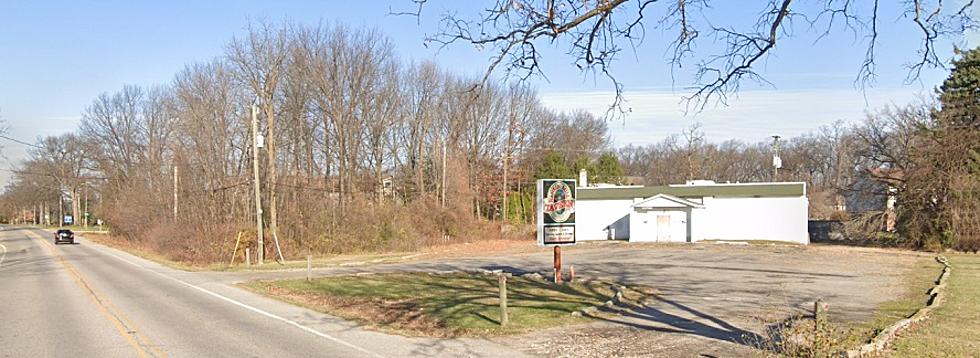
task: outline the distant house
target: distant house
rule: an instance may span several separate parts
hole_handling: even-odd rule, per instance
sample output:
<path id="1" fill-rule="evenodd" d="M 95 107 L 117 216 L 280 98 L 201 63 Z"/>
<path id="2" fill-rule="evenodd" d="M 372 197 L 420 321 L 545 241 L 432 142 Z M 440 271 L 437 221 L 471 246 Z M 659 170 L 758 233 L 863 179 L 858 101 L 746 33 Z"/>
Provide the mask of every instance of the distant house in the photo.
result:
<path id="1" fill-rule="evenodd" d="M 808 203 L 805 182 L 745 183 L 721 183 L 699 180 L 680 185 L 656 186 L 613 186 L 577 188 L 576 219 L 576 237 L 580 241 L 617 239 L 635 242 L 694 242 L 706 240 L 765 240 L 810 243 L 807 229 Z"/>

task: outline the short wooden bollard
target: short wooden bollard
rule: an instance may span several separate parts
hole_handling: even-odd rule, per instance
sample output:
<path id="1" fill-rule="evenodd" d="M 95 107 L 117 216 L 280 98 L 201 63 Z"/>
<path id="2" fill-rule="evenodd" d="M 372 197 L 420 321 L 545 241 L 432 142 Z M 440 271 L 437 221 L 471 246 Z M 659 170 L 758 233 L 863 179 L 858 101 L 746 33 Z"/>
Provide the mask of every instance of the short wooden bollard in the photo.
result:
<path id="1" fill-rule="evenodd" d="M 309 254 L 306 256 L 307 262 L 307 270 L 306 281 L 310 281 L 311 280 L 312 272 L 312 256 L 313 255 Z"/>
<path id="2" fill-rule="evenodd" d="M 499 290 L 500 319 L 501 326 L 506 326 L 509 320 L 507 310 L 507 273 L 502 273 L 498 276 Z"/>
<path id="3" fill-rule="evenodd" d="M 575 273 L 574 266 L 569 265 L 569 275 L 570 273 L 569 281 L 574 283 L 576 274 Z"/>
<path id="4" fill-rule="evenodd" d="M 819 299 L 814 302 L 814 306 L 813 313 L 816 324 L 821 324 L 826 323 L 829 307 L 829 305 L 825 303 L 822 299 Z"/>
<path id="5" fill-rule="evenodd" d="M 245 264 L 246 266 L 250 266 L 251 265 L 250 254 L 250 250 L 249 248 L 245 248 Z"/>

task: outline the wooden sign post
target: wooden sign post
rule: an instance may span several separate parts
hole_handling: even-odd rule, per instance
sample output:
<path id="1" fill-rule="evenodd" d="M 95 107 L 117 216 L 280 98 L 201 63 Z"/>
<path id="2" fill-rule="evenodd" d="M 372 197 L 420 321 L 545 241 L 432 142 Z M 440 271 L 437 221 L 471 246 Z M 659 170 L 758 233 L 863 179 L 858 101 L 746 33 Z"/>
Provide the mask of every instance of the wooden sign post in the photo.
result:
<path id="1" fill-rule="evenodd" d="M 553 246 L 554 256 L 554 283 L 562 283 L 561 250 L 560 245 L 574 245 L 576 241 L 575 211 L 576 189 L 577 185 L 575 179 L 542 179 L 537 181 L 537 232 L 538 244 L 542 246 Z"/>
<path id="2" fill-rule="evenodd" d="M 554 246 L 554 283 L 561 283 L 562 281 L 561 256 L 561 246 Z"/>

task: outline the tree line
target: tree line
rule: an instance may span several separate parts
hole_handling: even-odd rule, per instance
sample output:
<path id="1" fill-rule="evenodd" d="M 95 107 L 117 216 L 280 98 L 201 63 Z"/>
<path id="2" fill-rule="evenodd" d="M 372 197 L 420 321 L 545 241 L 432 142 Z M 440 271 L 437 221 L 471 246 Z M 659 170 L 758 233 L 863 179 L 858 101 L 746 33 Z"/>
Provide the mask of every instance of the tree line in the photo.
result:
<path id="1" fill-rule="evenodd" d="M 584 153 L 599 152 L 610 146 L 605 121 L 585 112 L 561 113 L 542 106 L 535 91 L 527 86 L 483 83 L 481 79 L 452 74 L 427 61 L 404 61 L 395 54 L 393 43 L 377 31 L 343 25 L 251 24 L 246 34 L 229 41 L 222 57 L 185 66 L 168 85 L 126 86 L 115 92 L 101 94 L 84 109 L 79 128 L 70 134 L 40 139 L 4 194 L 8 218 L 44 211 L 50 218 L 70 214 L 82 224 L 86 210 L 105 220 L 117 235 L 147 244 L 182 260 L 210 260 L 230 252 L 238 231 L 254 238 L 255 206 L 252 191 L 252 160 L 260 165 L 261 216 L 270 237 L 280 238 L 287 257 L 311 250 L 330 252 L 403 249 L 449 238 L 478 238 L 498 232 L 484 223 L 502 218 L 506 191 L 527 192 L 534 170 L 548 151 Z M 257 139 L 250 129 L 253 104 L 259 125 Z M 257 153 L 252 149 L 253 139 L 263 144 Z M 519 217 L 531 217 L 526 206 Z"/>
<path id="2" fill-rule="evenodd" d="M 542 105 L 534 89 L 521 84 L 495 83 L 451 73 L 432 63 L 399 59 L 390 41 L 376 30 L 343 26 L 258 23 L 227 44 L 223 56 L 184 67 L 167 85 L 129 86 L 97 96 L 84 110 L 77 131 L 38 140 L 2 195 L 3 216 L 12 221 L 36 221 L 70 215 L 81 224 L 104 218 L 117 236 L 179 260 L 204 262 L 220 260 L 230 253 L 238 236 L 254 249 L 257 219 L 266 225 L 262 234 L 277 241 L 286 257 L 298 257 L 308 252 L 332 253 L 416 249 L 425 245 L 525 233 L 500 226 L 533 223 L 533 180 L 548 177 L 576 178 L 580 169 L 588 170 L 590 183 L 664 185 L 702 178 L 722 182 L 805 181 L 808 185 L 811 218 L 848 220 L 870 229 L 855 235 L 893 240 L 914 247 L 949 247 L 959 238 L 975 235 L 977 184 L 977 124 L 970 89 L 980 88 L 975 78 L 953 75 L 943 87 L 938 100 L 884 109 L 851 126 L 839 123 L 781 142 L 782 170 L 772 171 L 773 143 L 708 142 L 699 125 L 647 146 L 612 147 L 606 121 L 584 111 L 559 112 Z M 889 233 L 884 205 L 890 196 L 897 196 L 898 233 Z M 965 53 L 955 67 L 974 68 L 976 53 Z M 258 165 L 258 182 L 253 179 L 253 164 Z"/>

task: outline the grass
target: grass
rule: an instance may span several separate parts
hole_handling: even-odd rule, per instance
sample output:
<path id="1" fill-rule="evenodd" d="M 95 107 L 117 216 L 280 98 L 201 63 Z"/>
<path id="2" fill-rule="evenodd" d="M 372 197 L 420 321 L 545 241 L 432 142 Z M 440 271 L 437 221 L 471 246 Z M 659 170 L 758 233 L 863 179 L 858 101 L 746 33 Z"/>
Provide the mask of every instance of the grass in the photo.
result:
<path id="1" fill-rule="evenodd" d="M 879 305 L 872 319 L 868 321 L 855 324 L 848 327 L 851 333 L 846 341 L 850 346 L 856 346 L 867 342 L 883 329 L 900 320 L 909 317 L 919 309 L 925 306 L 929 297 L 927 293 L 934 285 L 944 267 L 931 257 L 910 257 L 913 261 L 903 279 L 902 285 L 906 291 L 896 298 L 885 302 Z"/>
<path id="2" fill-rule="evenodd" d="M 930 257 L 910 257 L 911 262 L 902 279 L 901 285 L 905 288 L 904 292 L 894 299 L 881 303 L 876 309 L 871 319 L 861 322 L 842 322 L 834 319 L 833 310 L 830 311 L 830 322 L 816 325 L 811 316 L 794 318 L 786 322 L 771 333 L 770 341 L 762 342 L 758 347 L 781 356 L 794 357 L 835 357 L 850 349 L 855 348 L 871 340 L 878 332 L 900 320 L 908 317 L 926 305 L 928 298 L 927 291 L 934 286 L 943 266 Z"/>
<path id="3" fill-rule="evenodd" d="M 82 237 L 88 240 L 102 245 L 120 250 L 141 258 L 158 263 L 165 266 L 176 269 L 186 271 L 205 271 L 212 268 L 191 265 L 169 259 L 163 256 L 123 240 L 114 239 L 106 234 L 92 233 L 85 233 Z"/>
<path id="4" fill-rule="evenodd" d="M 925 356 L 960 357 L 977 356 L 980 351 L 980 293 L 980 256 L 967 254 L 953 254 L 948 257 L 953 268 L 948 283 L 946 300 L 931 315 L 922 325 L 902 334 L 893 346 L 892 356 L 901 357 L 918 357 Z"/>
<path id="5" fill-rule="evenodd" d="M 87 228 L 83 225 L 67 225 L 63 226 L 53 225 L 35 225 L 27 224 L 25 225 L 35 227 L 40 229 L 49 230 L 68 229 L 74 231 L 100 231 L 100 227 L 99 225 L 90 224 Z M 101 231 L 105 231 L 107 232 L 109 228 L 106 226 L 101 227 Z"/>
<path id="6" fill-rule="evenodd" d="M 901 333 L 888 352 L 888 356 L 905 357 L 973 357 L 980 351 L 980 342 L 976 339 L 980 334 L 980 255 L 954 254 L 949 256 L 953 270 L 948 282 L 946 301 L 936 308 L 926 321 Z M 881 330 L 897 321 L 908 317 L 926 305 L 928 298 L 927 291 L 934 286 L 943 266 L 930 258 L 920 258 L 913 262 L 904 279 L 905 293 L 897 298 L 883 303 L 877 308 L 872 320 L 836 328 L 830 327 L 825 342 L 829 347 L 823 352 L 827 356 L 858 346 L 868 341 Z M 808 335 L 813 329 L 811 321 L 806 319 L 801 326 L 789 327 L 785 334 Z M 778 352 L 787 356 L 814 356 L 812 347 L 808 346 L 801 350 Z"/>
<path id="7" fill-rule="evenodd" d="M 600 305 L 613 296 L 611 285 L 595 281 L 556 285 L 550 282 L 520 277 L 508 278 L 508 308 L 509 324 L 501 327 L 498 294 L 498 277 L 490 275 L 458 273 L 444 274 L 416 273 L 396 273 L 318 278 L 311 281 L 302 280 L 258 281 L 245 284 L 248 288 L 261 293 L 325 313 L 356 321 L 383 330 L 402 334 L 443 337 L 467 336 L 472 337 L 496 336 L 522 333 L 538 329 L 586 322 L 588 318 L 571 316 L 571 312 L 592 306 Z"/>
<path id="8" fill-rule="evenodd" d="M 379 264 L 397 262 L 421 256 L 421 253 L 403 253 L 367 254 L 351 254 L 339 255 L 328 257 L 312 258 L 312 267 L 349 266 L 353 266 L 367 264 Z M 227 262 L 208 266 L 208 269 L 218 271 L 269 271 L 306 269 L 307 263 L 305 259 L 299 260 L 287 260 L 281 265 L 277 263 L 273 258 L 269 257 L 267 263 L 261 266 L 253 264 L 250 266 L 245 266 L 241 260 L 236 260 L 234 266 L 228 267 Z M 256 260 L 253 256 L 252 260 Z"/>
<path id="9" fill-rule="evenodd" d="M 233 266 L 229 267 L 227 262 L 204 264 L 192 264 L 170 259 L 162 255 L 124 240 L 111 237 L 105 234 L 97 233 L 85 233 L 83 237 L 91 241 L 127 252 L 131 254 L 172 268 L 187 271 L 272 271 L 305 269 L 307 264 L 305 259 L 301 260 L 287 260 L 281 265 L 275 261 L 274 257 L 268 257 L 266 263 L 260 265 L 254 264 L 255 256 L 252 257 L 253 265 L 245 266 L 241 259 L 236 260 Z M 401 261 L 418 256 L 420 254 L 400 253 L 384 254 L 339 255 L 331 257 L 313 258 L 312 267 L 347 266 L 370 264 L 377 264 Z M 243 255 L 243 251 L 239 249 L 238 256 Z"/>

